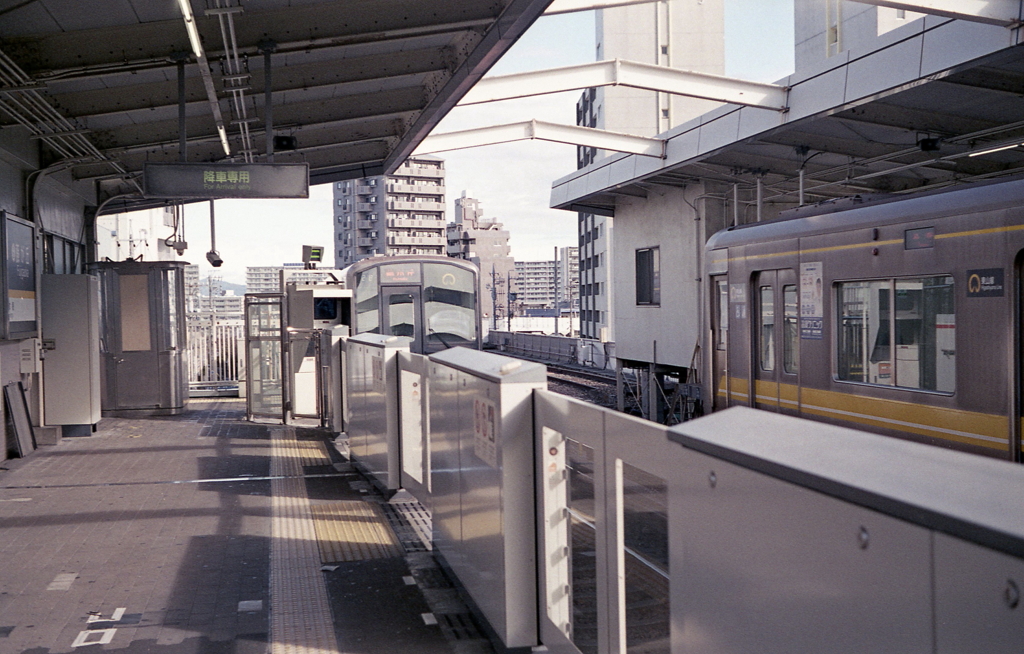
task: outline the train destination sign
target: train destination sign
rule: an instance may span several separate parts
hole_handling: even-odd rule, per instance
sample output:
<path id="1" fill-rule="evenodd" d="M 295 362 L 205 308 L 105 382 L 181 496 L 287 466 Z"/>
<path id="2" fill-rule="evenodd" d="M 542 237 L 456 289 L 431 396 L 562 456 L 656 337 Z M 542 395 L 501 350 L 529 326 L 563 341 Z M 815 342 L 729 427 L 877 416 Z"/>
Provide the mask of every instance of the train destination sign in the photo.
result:
<path id="1" fill-rule="evenodd" d="M 268 198 L 303 199 L 309 197 L 309 169 L 307 163 L 289 164 L 261 163 L 240 164 L 230 163 L 211 164 L 195 163 L 146 163 L 144 167 L 144 188 L 146 198 L 190 199 L 255 199 Z"/>

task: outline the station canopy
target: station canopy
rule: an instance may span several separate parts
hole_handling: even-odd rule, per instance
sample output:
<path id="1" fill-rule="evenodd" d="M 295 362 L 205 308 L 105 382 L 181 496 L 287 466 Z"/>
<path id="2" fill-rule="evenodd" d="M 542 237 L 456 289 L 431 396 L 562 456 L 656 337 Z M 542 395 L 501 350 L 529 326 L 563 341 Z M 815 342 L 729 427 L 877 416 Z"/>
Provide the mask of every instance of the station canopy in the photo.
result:
<path id="1" fill-rule="evenodd" d="M 545 9 L 550 0 L 246 0 L 89 0 L 0 0 L 0 131 L 23 130 L 44 143 L 42 166 L 69 163 L 76 180 L 97 180 L 100 201 L 136 191 L 144 162 L 180 162 L 180 81 L 184 86 L 184 137 L 187 162 L 267 162 L 267 149 L 273 146 L 275 163 L 306 162 L 314 184 L 393 172 L 413 151 L 416 146 Z M 270 59 L 272 140 L 266 139 L 266 59 Z M 153 206 L 142 198 L 111 202 L 104 212 Z"/>
<path id="2" fill-rule="evenodd" d="M 930 16 L 888 37 L 876 51 L 845 53 L 779 82 L 788 91 L 789 105 L 783 112 L 729 104 L 665 133 L 667 156 L 663 159 L 615 153 L 553 183 L 551 207 L 613 216 L 618 197 L 644 197 L 657 186 L 684 186 L 699 181 L 720 183 L 726 196 L 734 184 L 745 202 L 751 200 L 759 180 L 765 204 L 792 205 L 798 202 L 802 176 L 806 203 L 858 195 L 912 192 L 1024 173 L 1024 52 L 1017 29 Z"/>

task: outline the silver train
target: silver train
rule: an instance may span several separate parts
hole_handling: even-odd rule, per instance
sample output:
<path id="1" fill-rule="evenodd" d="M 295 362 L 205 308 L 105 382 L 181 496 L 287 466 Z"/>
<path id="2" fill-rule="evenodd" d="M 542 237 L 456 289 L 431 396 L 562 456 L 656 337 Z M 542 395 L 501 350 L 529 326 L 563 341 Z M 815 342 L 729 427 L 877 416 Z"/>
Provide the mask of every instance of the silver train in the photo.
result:
<path id="1" fill-rule="evenodd" d="M 806 215 L 732 228 L 714 235 L 706 245 L 707 313 L 704 386 L 705 410 L 742 404 L 1016 461 L 1022 461 L 1022 277 L 1024 273 L 1024 179 L 960 187 L 892 200 L 838 203 L 801 209 Z"/>
<path id="2" fill-rule="evenodd" d="M 357 262 L 344 270 L 346 288 L 352 289 L 354 308 L 351 318 L 352 333 L 379 333 L 413 338 L 410 350 L 424 355 L 457 346 L 481 349 L 481 318 L 478 297 L 478 269 L 474 263 L 444 256 L 418 255 L 400 255 L 389 257 L 373 257 Z"/>

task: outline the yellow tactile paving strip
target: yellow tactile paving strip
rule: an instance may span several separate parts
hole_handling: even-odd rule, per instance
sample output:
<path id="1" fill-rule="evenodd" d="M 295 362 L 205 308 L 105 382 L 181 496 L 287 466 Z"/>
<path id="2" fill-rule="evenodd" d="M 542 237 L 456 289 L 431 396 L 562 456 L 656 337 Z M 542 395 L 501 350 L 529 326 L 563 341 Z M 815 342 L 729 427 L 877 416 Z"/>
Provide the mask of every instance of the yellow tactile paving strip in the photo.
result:
<path id="1" fill-rule="evenodd" d="M 270 604 L 271 638 L 271 654 L 335 654 L 338 648 L 323 576 L 316 535 L 302 473 L 303 455 L 309 443 L 296 441 L 293 427 L 272 428 L 271 490 L 272 494 Z"/>
<path id="2" fill-rule="evenodd" d="M 292 448 L 294 455 L 299 457 L 303 466 L 327 465 L 331 463 L 325 444 L 320 441 L 294 441 Z"/>
<path id="3" fill-rule="evenodd" d="M 328 563 L 363 560 L 398 556 L 402 555 L 402 549 L 379 507 L 363 501 L 340 501 L 327 504 L 310 505 L 322 561 Z"/>

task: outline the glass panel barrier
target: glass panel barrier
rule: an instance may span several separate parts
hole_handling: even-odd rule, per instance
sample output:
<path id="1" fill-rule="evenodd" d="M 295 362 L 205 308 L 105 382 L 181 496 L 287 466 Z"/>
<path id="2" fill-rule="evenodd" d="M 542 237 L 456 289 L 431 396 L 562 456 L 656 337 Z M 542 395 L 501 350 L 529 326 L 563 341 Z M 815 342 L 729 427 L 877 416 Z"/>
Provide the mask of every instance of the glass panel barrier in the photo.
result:
<path id="1" fill-rule="evenodd" d="M 570 637 L 575 646 L 584 654 L 598 654 L 597 594 L 596 590 L 596 527 L 594 485 L 594 452 L 592 448 L 571 439 L 566 439 L 567 466 L 569 475 L 568 496 L 571 525 L 569 537 L 570 557 L 570 578 L 572 598 L 572 628 Z"/>
<path id="2" fill-rule="evenodd" d="M 670 649 L 669 548 L 667 486 L 665 480 L 626 463 L 622 463 L 622 515 L 624 555 L 626 630 L 627 654 L 668 654 Z"/>

